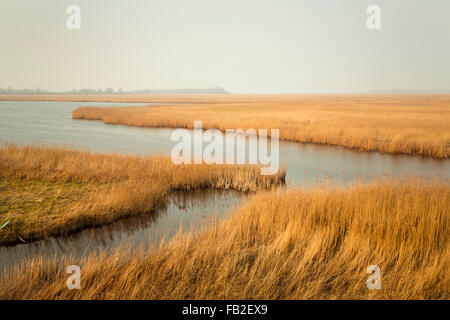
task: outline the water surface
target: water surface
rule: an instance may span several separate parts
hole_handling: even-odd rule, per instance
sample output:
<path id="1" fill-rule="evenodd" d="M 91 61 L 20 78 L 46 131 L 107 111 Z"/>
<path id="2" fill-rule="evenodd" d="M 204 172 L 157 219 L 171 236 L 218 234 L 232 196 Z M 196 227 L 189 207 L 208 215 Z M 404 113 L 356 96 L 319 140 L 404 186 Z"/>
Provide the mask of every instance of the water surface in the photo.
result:
<path id="1" fill-rule="evenodd" d="M 206 225 L 213 220 L 218 221 L 229 216 L 237 206 L 247 198 L 246 194 L 231 190 L 193 190 L 188 192 L 179 191 L 172 193 L 166 204 L 154 212 L 143 215 L 122 219 L 111 224 L 96 228 L 82 230 L 64 237 L 54 237 L 29 243 L 6 247 L 0 247 L 0 266 L 6 267 L 29 258 L 41 256 L 45 258 L 58 257 L 64 254 L 68 254 L 76 261 L 92 253 L 96 254 L 101 251 L 106 252 L 118 247 L 142 247 L 147 250 L 150 245 L 158 247 L 162 238 L 168 240 L 181 230 L 186 231 L 198 231 L 201 227 Z"/>

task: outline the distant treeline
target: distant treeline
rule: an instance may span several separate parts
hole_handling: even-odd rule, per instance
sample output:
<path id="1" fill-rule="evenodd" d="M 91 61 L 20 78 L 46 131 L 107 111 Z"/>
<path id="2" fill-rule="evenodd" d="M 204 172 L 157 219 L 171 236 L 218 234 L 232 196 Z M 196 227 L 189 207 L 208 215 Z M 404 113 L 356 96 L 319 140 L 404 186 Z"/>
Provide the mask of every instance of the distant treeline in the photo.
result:
<path id="1" fill-rule="evenodd" d="M 41 90 L 40 88 L 32 89 L 27 88 L 25 89 L 16 89 L 9 87 L 7 88 L 0 88 L 0 94 L 78 94 L 82 95 L 91 94 L 230 94 L 226 90 L 220 87 L 204 88 L 196 88 L 174 89 L 145 89 L 131 90 L 125 91 L 120 88 L 117 91 L 112 88 L 98 89 L 73 89 L 70 91 L 64 91 L 60 92 Z"/>

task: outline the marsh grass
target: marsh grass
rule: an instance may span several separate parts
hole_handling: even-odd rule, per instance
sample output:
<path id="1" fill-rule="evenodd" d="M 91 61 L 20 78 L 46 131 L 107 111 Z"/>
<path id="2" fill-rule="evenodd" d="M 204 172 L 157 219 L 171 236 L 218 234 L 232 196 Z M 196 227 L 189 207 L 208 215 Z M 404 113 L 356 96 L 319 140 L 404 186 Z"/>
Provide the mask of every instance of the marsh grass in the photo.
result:
<path id="1" fill-rule="evenodd" d="M 13 243 L 17 241 L 22 241 L 24 237 L 28 239 L 38 230 L 44 234 L 48 233 L 48 229 L 53 224 L 49 221 L 54 221 L 59 219 L 78 202 L 87 201 L 88 195 L 100 189 L 94 185 L 66 182 L 49 182 L 32 179 L 19 179 L 8 177 L 0 177 L 0 218 L 2 222 L 9 221 L 10 222 L 7 227 L 1 230 L 0 235 L 0 239 L 2 243 Z"/>
<path id="2" fill-rule="evenodd" d="M 99 120 L 109 124 L 119 124 L 142 127 L 151 127 L 192 128 L 195 120 L 202 120 L 204 129 L 216 128 L 221 130 L 241 128 L 245 130 L 250 128 L 259 129 L 279 129 L 280 139 L 292 141 L 340 146 L 361 151 L 376 151 L 393 154 L 409 154 L 445 158 L 450 157 L 450 95 L 444 95 L 285 95 L 225 96 L 146 97 L 153 102 L 174 102 L 180 105 L 118 108 L 84 107 L 74 110 L 72 114 L 73 119 Z M 122 97 L 122 100 L 145 101 L 145 97 Z"/>
<path id="3" fill-rule="evenodd" d="M 273 176 L 261 176 L 257 166 L 235 165 L 175 165 L 167 156 L 139 156 L 93 153 L 56 147 L 22 146 L 8 145 L 0 148 L 0 186 L 2 193 L 0 197 L 0 221 L 10 221 L 10 225 L 0 231 L 0 244 L 12 244 L 18 242 L 17 234 L 28 241 L 59 235 L 64 235 L 82 228 L 103 225 L 128 216 L 150 213 L 165 202 L 171 191 L 205 188 L 230 189 L 246 192 L 272 188 L 284 182 L 284 170 Z"/>
<path id="4" fill-rule="evenodd" d="M 323 187 L 263 192 L 256 194 L 251 202 L 234 213 L 230 219 L 212 224 L 195 234 L 181 233 L 158 250 L 146 252 L 141 249 L 120 249 L 111 254 L 92 255 L 80 262 L 68 257 L 46 260 L 38 258 L 5 270 L 0 289 L 0 298 L 7 299 L 450 299 L 450 243 L 447 238 L 450 233 L 449 184 L 440 180 L 426 181 L 414 177 L 400 180 L 377 181 L 367 185 L 359 184 L 348 187 Z M 70 264 L 79 264 L 82 271 L 82 290 L 67 290 L 65 267 Z M 369 290 L 366 286 L 368 265 L 379 265 L 382 273 L 382 290 Z"/>

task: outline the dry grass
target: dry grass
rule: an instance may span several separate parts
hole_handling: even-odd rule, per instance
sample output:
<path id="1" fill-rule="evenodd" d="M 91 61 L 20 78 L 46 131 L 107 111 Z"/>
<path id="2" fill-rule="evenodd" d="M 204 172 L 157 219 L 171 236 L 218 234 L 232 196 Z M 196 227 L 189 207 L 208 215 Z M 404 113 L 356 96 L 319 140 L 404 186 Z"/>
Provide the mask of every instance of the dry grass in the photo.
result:
<path id="1" fill-rule="evenodd" d="M 50 182 L 31 179 L 19 179 L 8 177 L 0 177 L 0 226 L 7 221 L 11 222 L 8 226 L 0 231 L 0 244 L 10 244 L 20 241 L 20 237 L 25 238 L 29 240 L 47 235 L 51 235 L 56 224 L 60 224 L 64 218 L 64 215 L 80 202 L 88 200 L 89 196 L 99 190 L 98 186 L 93 185 L 68 182 Z"/>
<path id="2" fill-rule="evenodd" d="M 10 244 L 18 242 L 17 234 L 28 241 L 56 235 L 63 235 L 81 228 L 106 224 L 127 216 L 148 213 L 164 202 L 171 190 L 185 190 L 203 188 L 235 189 L 244 192 L 267 189 L 284 181 L 284 170 L 273 176 L 261 176 L 257 166 L 207 165 L 174 165 L 168 156 L 126 156 L 115 154 L 99 154 L 54 147 L 39 148 L 35 146 L 21 147 L 10 145 L 0 148 L 0 224 L 10 219 L 11 224 L 0 232 L 0 244 Z"/>
<path id="3" fill-rule="evenodd" d="M 348 299 L 352 298 L 371 299 L 450 299 L 450 243 L 447 238 L 450 233 L 449 185 L 445 182 L 408 179 L 399 181 L 376 182 L 369 185 L 358 185 L 346 189 L 328 188 L 264 192 L 257 194 L 251 203 L 242 208 L 229 219 L 202 231 L 197 235 L 181 234 L 168 245 L 157 251 L 118 251 L 111 256 L 91 256 L 82 262 L 66 257 L 62 261 L 37 259 L 9 270 L 1 281 L 0 298 L 7 299 L 238 299 L 246 298 L 279 299 Z M 68 276 L 64 269 L 70 264 L 81 265 L 82 290 L 68 290 L 65 283 Z M 382 272 L 382 290 L 368 290 L 365 283 L 368 277 L 366 270 L 369 265 L 378 265 Z"/>
<path id="4" fill-rule="evenodd" d="M 121 124 L 144 127 L 174 127 L 192 128 L 195 120 L 202 120 L 204 128 L 232 129 L 243 128 L 267 129 L 274 128 L 280 129 L 280 139 L 293 141 L 341 146 L 357 150 L 372 151 L 395 154 L 399 153 L 429 156 L 439 158 L 448 158 L 450 154 L 450 95 L 326 95 L 275 95 L 263 96 L 227 95 L 195 96 L 119 96 L 103 97 L 103 101 L 110 101 L 178 103 L 183 105 L 158 106 L 125 108 L 104 108 L 86 107 L 75 110 L 72 115 L 74 119 L 100 120 L 109 124 Z M 95 100 L 100 101 L 102 97 L 78 97 L 79 101 Z M 61 97 L 61 99 L 75 99 L 75 97 Z"/>

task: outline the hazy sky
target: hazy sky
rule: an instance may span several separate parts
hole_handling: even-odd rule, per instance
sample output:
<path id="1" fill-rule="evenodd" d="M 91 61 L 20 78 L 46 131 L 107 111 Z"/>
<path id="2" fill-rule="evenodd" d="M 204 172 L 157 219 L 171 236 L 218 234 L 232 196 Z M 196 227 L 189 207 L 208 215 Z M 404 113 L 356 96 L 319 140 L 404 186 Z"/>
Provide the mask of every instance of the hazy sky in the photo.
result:
<path id="1" fill-rule="evenodd" d="M 0 87 L 35 88 L 54 90 L 69 90 L 73 88 L 103 88 L 108 87 L 128 89 L 194 88 L 220 86 L 234 93 L 354 92 L 380 90 L 450 90 L 450 0 L 231 0 L 69 0 L 0 0 Z M 67 30 L 67 7 L 73 3 L 81 7 L 81 30 Z M 381 7 L 381 30 L 368 30 L 366 9 L 371 3 Z"/>

